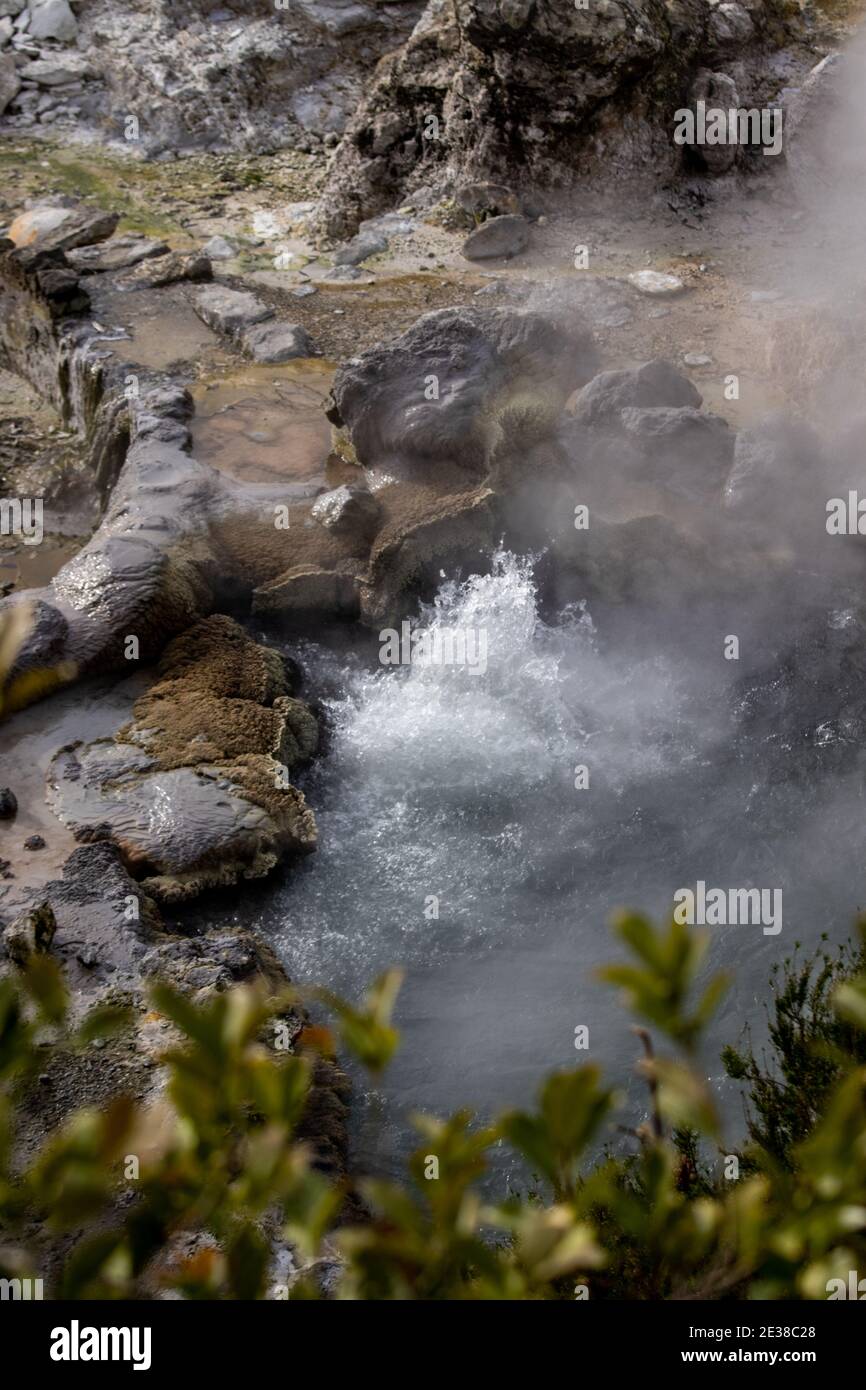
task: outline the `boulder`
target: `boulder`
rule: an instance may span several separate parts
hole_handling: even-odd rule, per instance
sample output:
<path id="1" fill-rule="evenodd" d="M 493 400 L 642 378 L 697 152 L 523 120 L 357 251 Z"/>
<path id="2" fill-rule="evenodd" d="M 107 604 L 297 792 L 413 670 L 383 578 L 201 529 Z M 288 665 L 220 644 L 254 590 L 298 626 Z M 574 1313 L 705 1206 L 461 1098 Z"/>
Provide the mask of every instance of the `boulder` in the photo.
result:
<path id="1" fill-rule="evenodd" d="M 251 325 L 242 332 L 241 341 L 244 350 L 257 362 L 278 364 L 297 358 L 305 358 L 313 356 L 315 350 L 311 338 L 302 326 L 275 320 L 268 320 Z"/>
<path id="2" fill-rule="evenodd" d="M 9 239 L 20 249 L 30 248 L 42 252 L 68 251 L 102 242 L 112 236 L 119 220 L 119 214 L 85 207 L 81 205 L 61 206 L 50 204 L 40 204 L 15 218 L 8 230 Z"/>
<path id="3" fill-rule="evenodd" d="M 49 775 L 49 801 L 61 821 L 78 833 L 109 834 L 120 849 L 125 865 L 141 879 L 143 890 L 159 902 L 188 900 L 206 888 L 266 875 L 287 853 L 304 854 L 316 847 L 316 826 L 302 795 L 284 777 L 288 769 L 313 756 L 319 739 L 315 716 L 289 694 L 288 674 L 278 654 L 253 642 L 233 620 L 218 616 L 203 620 L 168 645 L 160 662 L 158 681 L 134 705 L 134 720 L 110 739 L 68 746 L 53 758 Z"/>
<path id="4" fill-rule="evenodd" d="M 782 413 L 774 413 L 755 425 L 737 432 L 731 470 L 724 488 L 724 505 L 730 513 L 754 522 L 759 529 L 781 527 L 789 531 L 799 520 L 806 521 L 810 514 L 820 529 L 824 528 L 827 491 L 822 469 L 822 451 L 819 439 L 812 429 Z"/>
<path id="5" fill-rule="evenodd" d="M 8 787 L 0 788 L 0 819 L 11 819 L 16 816 L 18 808 L 17 798 L 12 790 Z"/>
<path id="6" fill-rule="evenodd" d="M 522 215 L 509 214 L 490 218 L 475 229 L 466 239 L 461 249 L 462 254 L 467 260 L 509 259 L 519 254 L 527 247 L 529 240 L 529 223 Z"/>
<path id="7" fill-rule="evenodd" d="M 199 291 L 193 299 L 193 307 L 205 323 L 217 332 L 232 337 L 238 337 L 251 326 L 273 318 L 274 310 L 248 291 L 239 291 L 220 285 L 213 285 Z"/>
<path id="8" fill-rule="evenodd" d="M 635 368 L 601 372 L 582 389 L 576 400 L 573 413 L 583 423 L 593 425 L 618 423 L 621 410 L 630 407 L 699 407 L 702 402 L 701 396 L 690 380 L 665 360 L 656 359 Z"/>
<path id="9" fill-rule="evenodd" d="M 691 501 L 699 501 L 719 495 L 731 466 L 734 444 L 734 434 L 722 418 L 685 405 L 681 407 L 628 407 L 621 412 L 621 422 L 627 439 L 639 449 L 645 461 L 641 474 L 642 480 L 678 494 Z"/>
<path id="10" fill-rule="evenodd" d="M 217 235 L 210 238 L 201 248 L 202 254 L 213 260 L 225 260 L 232 259 L 238 255 L 236 248 L 223 237 Z"/>
<path id="11" fill-rule="evenodd" d="M 362 464 L 400 473 L 413 469 L 430 478 L 445 464 L 464 470 L 485 470 L 497 456 L 551 433 L 569 395 L 593 374 L 597 360 L 591 337 L 580 321 L 570 316 L 561 321 L 528 312 L 460 307 L 427 313 L 407 332 L 343 365 L 335 377 L 328 417 L 348 431 L 354 453 Z"/>

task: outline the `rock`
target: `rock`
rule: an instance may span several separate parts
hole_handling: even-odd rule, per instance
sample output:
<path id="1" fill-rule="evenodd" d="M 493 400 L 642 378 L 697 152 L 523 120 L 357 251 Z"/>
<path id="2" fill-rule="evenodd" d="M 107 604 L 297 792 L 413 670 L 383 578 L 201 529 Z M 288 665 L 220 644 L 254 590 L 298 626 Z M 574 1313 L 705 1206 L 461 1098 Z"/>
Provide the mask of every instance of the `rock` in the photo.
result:
<path id="1" fill-rule="evenodd" d="M 719 494 L 731 465 L 735 437 L 722 417 L 704 413 L 690 406 L 678 407 L 628 407 L 621 412 L 621 422 L 626 435 L 642 452 L 649 466 L 642 473 L 644 480 L 673 491 L 692 501 L 701 501 Z"/>
<path id="2" fill-rule="evenodd" d="M 629 274 L 628 280 L 640 293 L 651 296 L 660 296 L 678 294 L 685 288 L 682 280 L 672 274 L 647 269 Z"/>
<path id="3" fill-rule="evenodd" d="M 380 507 L 375 497 L 368 489 L 346 485 L 342 485 L 320 495 L 313 505 L 311 516 L 323 526 L 332 531 L 357 534 L 369 541 L 375 533 L 379 523 Z"/>
<path id="4" fill-rule="evenodd" d="M 19 215 L 11 224 L 8 235 L 18 248 L 33 248 L 41 252 L 68 251 L 101 242 L 112 236 L 119 220 L 119 214 L 79 206 L 63 207 L 41 204 Z"/>
<path id="5" fill-rule="evenodd" d="M 11 819 L 16 816 L 18 808 L 17 798 L 14 793 L 9 787 L 0 788 L 0 819 Z"/>
<path id="6" fill-rule="evenodd" d="M 516 215 L 521 213 L 520 201 L 515 193 L 505 185 L 484 181 L 460 183 L 455 192 L 455 200 L 460 208 L 471 216 L 492 218 L 501 215 Z"/>
<path id="7" fill-rule="evenodd" d="M 16 16 L 22 13 L 27 7 L 27 0 L 0 0 L 0 16 Z"/>
<path id="8" fill-rule="evenodd" d="M 687 366 L 696 367 L 711 365 L 713 360 L 712 357 L 705 353 L 695 352 L 688 352 L 683 355 L 683 361 Z"/>
<path id="9" fill-rule="evenodd" d="M 588 383 L 578 395 L 574 408 L 574 415 L 584 423 L 595 425 L 618 422 L 621 411 L 628 407 L 700 407 L 702 399 L 694 385 L 667 361 L 656 359 L 635 368 L 602 372 Z"/>
<path id="10" fill-rule="evenodd" d="M 126 282 L 142 288 L 157 288 L 180 282 L 202 283 L 213 279 L 212 262 L 200 252 L 185 253 L 177 252 L 169 252 L 168 254 L 143 260 L 132 269 Z"/>
<path id="11" fill-rule="evenodd" d="M 488 466 L 497 450 L 516 449 L 551 432 L 569 395 L 592 375 L 597 361 L 591 339 L 581 322 L 568 315 L 562 322 L 512 309 L 460 308 L 428 312 L 409 331 L 342 366 L 335 377 L 328 419 L 347 428 L 357 459 L 367 467 L 382 466 L 387 472 L 414 467 L 430 477 L 445 462 L 475 471 Z M 430 383 L 437 387 L 438 399 L 430 399 Z"/>
<path id="12" fill-rule="evenodd" d="M 254 324 L 273 318 L 275 311 L 251 293 L 215 285 L 199 291 L 194 297 L 193 306 L 198 314 L 207 325 L 218 332 L 231 337 L 237 337 Z"/>
<path id="13" fill-rule="evenodd" d="M 114 237 L 106 244 L 85 246 L 67 251 L 67 261 L 80 273 L 104 273 L 130 268 L 144 260 L 164 256 L 170 252 L 166 242 L 136 234 L 129 234 L 118 237 Z"/>
<path id="14" fill-rule="evenodd" d="M 77 20 L 66 0 L 30 0 L 30 33 L 36 40 L 52 39 L 62 43 L 70 43 L 74 41 L 78 32 Z"/>
<path id="15" fill-rule="evenodd" d="M 504 259 L 511 258 L 523 251 L 529 243 L 529 223 L 522 215 L 509 214 L 491 218 L 480 225 L 468 236 L 461 249 L 461 253 L 467 260 Z"/>
<path id="16" fill-rule="evenodd" d="M 24 849 L 31 851 L 38 851 L 45 848 L 46 843 L 43 837 L 39 834 L 35 834 L 26 838 L 23 844 Z"/>
<path id="17" fill-rule="evenodd" d="M 74 52 L 64 52 L 48 58 L 42 58 L 29 62 L 21 69 L 20 74 L 23 80 L 33 82 L 40 86 L 50 87 L 73 83 L 91 75 L 90 63 L 84 56 Z"/>
<path id="18" fill-rule="evenodd" d="M 241 339 L 243 348 L 256 362 L 277 364 L 297 358 L 311 357 L 314 353 L 314 346 L 307 332 L 302 326 L 273 320 L 254 324 L 243 332 Z"/>
<path id="19" fill-rule="evenodd" d="M 202 254 L 213 260 L 225 260 L 232 259 L 238 254 L 236 249 L 223 237 L 217 235 L 210 238 L 201 248 Z"/>
<path id="20" fill-rule="evenodd" d="M 389 245 L 388 238 L 380 234 L 368 231 L 362 231 L 333 255 L 334 266 L 355 266 L 366 260 L 387 250 Z"/>
<path id="21" fill-rule="evenodd" d="M 360 281 L 364 283 L 373 283 L 373 277 L 367 272 L 362 271 L 359 267 L 351 265 L 335 265 L 323 273 L 321 277 L 323 281 L 337 282 Z"/>
<path id="22" fill-rule="evenodd" d="M 13 32 L 13 27 L 12 18 L 5 16 L 0 19 L 0 50 L 11 40 Z"/>
<path id="23" fill-rule="evenodd" d="M 16 65 L 12 54 L 0 53 L 0 116 L 20 92 L 21 84 Z"/>
<path id="24" fill-rule="evenodd" d="M 754 24 L 747 10 L 739 3 L 731 3 L 727 2 L 712 6 L 710 10 L 710 35 L 716 45 L 723 49 L 748 44 L 754 36 Z"/>
<path id="25" fill-rule="evenodd" d="M 823 528 L 826 517 L 827 486 L 822 471 L 822 449 L 817 435 L 807 426 L 780 412 L 770 415 L 756 424 L 737 433 L 731 470 L 724 489 L 724 505 L 732 514 L 753 520 L 760 529 L 783 526 L 788 533 L 811 515 L 818 518 L 818 525 Z"/>
<path id="26" fill-rule="evenodd" d="M 169 644 L 159 664 L 159 681 L 134 705 L 134 722 L 112 738 L 62 749 L 53 760 L 49 777 L 49 799 L 58 818 L 73 829 L 107 824 L 127 866 L 138 871 L 144 891 L 158 901 L 175 902 L 190 899 L 206 888 L 264 876 L 286 855 L 308 853 L 316 847 L 316 823 L 301 794 L 283 778 L 286 770 L 314 754 L 319 736 L 315 716 L 289 694 L 285 668 L 277 653 L 256 644 L 228 617 L 206 619 Z"/>
<path id="27" fill-rule="evenodd" d="M 50 952 L 56 929 L 56 918 L 49 901 L 45 901 L 17 918 L 2 932 L 7 957 L 14 963 L 22 967 L 26 966 L 34 955 Z"/>

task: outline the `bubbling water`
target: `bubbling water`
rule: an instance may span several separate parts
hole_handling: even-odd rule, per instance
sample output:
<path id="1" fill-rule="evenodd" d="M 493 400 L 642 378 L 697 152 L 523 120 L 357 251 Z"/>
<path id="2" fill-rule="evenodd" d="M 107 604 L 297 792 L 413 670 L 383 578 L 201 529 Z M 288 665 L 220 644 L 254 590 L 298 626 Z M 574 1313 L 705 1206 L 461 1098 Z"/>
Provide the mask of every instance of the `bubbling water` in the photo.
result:
<path id="1" fill-rule="evenodd" d="M 617 954 L 606 925 L 614 908 L 631 904 L 661 918 L 671 914 L 675 889 L 701 880 L 718 885 L 782 889 L 785 930 L 773 939 L 756 924 L 715 928 L 707 971 L 733 965 L 738 980 L 709 1043 L 706 1070 L 733 1105 L 716 1058 L 720 1041 L 735 1041 L 746 1019 L 760 1026 L 769 969 L 799 939 L 814 940 L 825 927 L 846 936 L 857 905 L 853 871 L 864 847 L 860 764 L 835 766 L 826 776 L 796 777 L 799 747 L 780 748 L 759 719 L 749 726 L 738 663 L 723 660 L 721 641 L 707 644 L 706 630 L 724 621 L 712 612 L 694 613 L 690 624 L 661 612 L 617 615 L 572 604 L 550 621 L 541 620 L 531 560 L 501 552 L 487 575 L 446 582 L 415 625 L 444 640 L 471 630 L 487 639 L 485 667 L 422 664 L 340 667 L 341 693 L 329 701 L 332 745 L 306 785 L 320 825 L 320 848 L 263 911 L 292 977 L 325 984 L 356 997 L 377 972 L 396 963 L 408 972 L 396 1015 L 404 1043 L 380 1091 L 355 1107 L 359 1166 L 390 1170 L 411 1142 L 407 1114 L 420 1107 L 442 1113 L 467 1103 L 485 1114 L 528 1100 L 545 1072 L 587 1059 L 573 1048 L 576 1027 L 590 1027 L 590 1054 L 644 1103 L 630 1070 L 635 1046 L 626 1015 L 596 977 L 596 967 Z M 333 676 L 335 657 L 311 647 L 304 655 L 314 685 Z M 803 717 L 815 730 L 811 752 L 822 755 L 821 729 L 835 713 L 824 706 Z"/>

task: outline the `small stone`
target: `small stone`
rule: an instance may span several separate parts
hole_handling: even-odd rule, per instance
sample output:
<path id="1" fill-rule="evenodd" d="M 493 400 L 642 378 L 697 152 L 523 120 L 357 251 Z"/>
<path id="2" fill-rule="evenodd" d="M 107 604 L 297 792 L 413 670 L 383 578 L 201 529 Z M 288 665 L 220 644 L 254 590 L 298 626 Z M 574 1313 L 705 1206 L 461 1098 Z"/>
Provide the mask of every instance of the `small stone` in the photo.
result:
<path id="1" fill-rule="evenodd" d="M 17 814 L 18 806 L 17 798 L 14 793 L 9 787 L 0 789 L 0 819 L 11 819 Z"/>
<path id="2" fill-rule="evenodd" d="M 713 359 L 709 355 L 702 353 L 691 352 L 684 354 L 683 360 L 687 366 L 696 367 L 710 365 Z"/>
<path id="3" fill-rule="evenodd" d="M 387 237 L 371 232 L 361 232 L 336 252 L 333 258 L 334 266 L 355 266 L 375 255 L 380 254 L 387 250 L 389 243 Z"/>
<path id="4" fill-rule="evenodd" d="M 781 292 L 773 290 L 757 290 L 750 293 L 749 298 L 752 303 L 769 303 L 777 301 L 781 298 Z"/>
<path id="5" fill-rule="evenodd" d="M 529 236 L 529 222 L 521 215 L 505 215 L 491 218 L 475 229 L 464 242 L 461 253 L 467 260 L 508 259 L 520 254 L 528 246 Z"/>
<path id="6" fill-rule="evenodd" d="M 300 298 L 308 297 L 317 293 L 316 287 L 310 284 L 303 284 L 293 288 L 289 292 L 294 296 Z"/>
<path id="7" fill-rule="evenodd" d="M 212 260 L 224 260 L 233 259 L 237 254 L 237 250 L 223 237 L 216 235 L 208 240 L 201 248 L 203 254 L 207 256 Z"/>
<path id="8" fill-rule="evenodd" d="M 46 843 L 43 837 L 38 834 L 34 834 L 25 839 L 23 846 L 27 851 L 38 851 L 46 847 Z"/>
<path id="9" fill-rule="evenodd" d="M 654 296 L 679 294 L 685 287 L 683 281 L 672 274 L 650 270 L 643 270 L 629 274 L 628 280 L 640 293 Z"/>

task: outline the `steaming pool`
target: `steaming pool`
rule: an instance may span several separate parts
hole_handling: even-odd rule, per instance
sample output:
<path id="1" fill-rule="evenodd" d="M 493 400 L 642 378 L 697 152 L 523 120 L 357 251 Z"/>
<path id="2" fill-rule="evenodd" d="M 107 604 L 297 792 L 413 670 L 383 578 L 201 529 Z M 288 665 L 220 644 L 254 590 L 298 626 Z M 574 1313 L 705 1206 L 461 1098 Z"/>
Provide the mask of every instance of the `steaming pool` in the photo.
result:
<path id="1" fill-rule="evenodd" d="M 575 603 L 543 618 L 530 561 L 504 552 L 487 575 L 445 584 L 420 619 L 433 635 L 479 629 L 486 634 L 486 669 L 443 665 L 382 667 L 377 650 L 347 660 L 310 644 L 300 651 L 311 691 L 327 690 L 331 745 L 303 784 L 320 824 L 320 849 L 280 886 L 241 914 L 275 943 L 293 979 L 327 985 L 353 998 L 384 968 L 398 964 L 406 973 L 396 1012 L 402 1046 L 381 1083 L 354 1072 L 354 1162 L 358 1171 L 394 1172 L 417 1141 L 409 1117 L 418 1108 L 441 1114 L 466 1105 L 485 1118 L 506 1106 L 529 1103 L 543 1074 L 591 1058 L 627 1092 L 626 1123 L 645 1113 L 643 1085 L 632 1074 L 637 1047 L 626 1012 L 594 972 L 618 954 L 607 925 L 616 907 L 637 907 L 659 920 L 670 916 L 678 888 L 771 889 L 780 908 L 779 924 L 713 926 L 705 974 L 729 968 L 736 978 L 712 1029 L 703 1061 L 735 1140 L 743 1132 L 739 1089 L 723 1075 L 718 1051 L 748 1024 L 760 1041 L 771 968 L 795 948 L 849 936 L 860 902 L 858 873 L 864 850 L 862 722 L 864 627 L 856 608 L 812 576 L 794 602 L 761 593 L 748 613 L 719 604 L 681 612 L 602 610 Z M 724 636 L 740 633 L 740 660 L 724 659 Z M 590 1051 L 574 1052 L 575 1028 L 589 1026 Z M 520 1183 L 503 1152 L 498 1177 Z"/>

